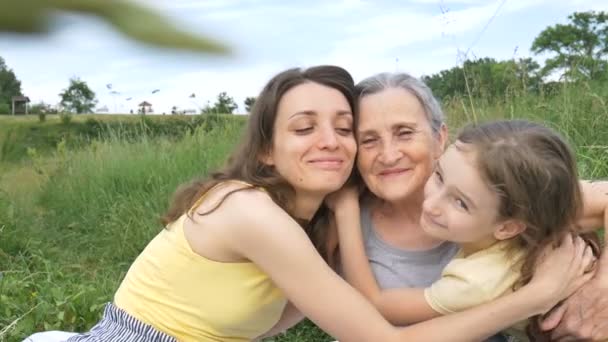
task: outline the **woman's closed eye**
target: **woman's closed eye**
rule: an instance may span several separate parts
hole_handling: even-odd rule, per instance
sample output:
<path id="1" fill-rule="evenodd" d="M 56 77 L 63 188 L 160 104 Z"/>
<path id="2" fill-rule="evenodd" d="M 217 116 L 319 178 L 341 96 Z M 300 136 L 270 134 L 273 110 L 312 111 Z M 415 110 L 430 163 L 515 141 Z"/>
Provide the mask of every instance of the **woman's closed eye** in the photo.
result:
<path id="1" fill-rule="evenodd" d="M 398 136 L 401 137 L 410 137 L 414 132 L 414 131 L 407 129 L 403 130 L 398 131 Z"/>
<path id="2" fill-rule="evenodd" d="M 352 134 L 353 130 L 351 127 L 337 127 L 336 130 L 338 133 L 345 136 L 350 135 Z"/>
<path id="3" fill-rule="evenodd" d="M 377 141 L 377 138 L 375 137 L 365 137 L 360 140 L 362 145 L 369 145 Z"/>
<path id="4" fill-rule="evenodd" d="M 312 132 L 313 128 L 313 126 L 307 126 L 309 127 L 304 127 L 295 129 L 293 130 L 297 133 L 295 134 L 301 135 L 306 134 Z"/>

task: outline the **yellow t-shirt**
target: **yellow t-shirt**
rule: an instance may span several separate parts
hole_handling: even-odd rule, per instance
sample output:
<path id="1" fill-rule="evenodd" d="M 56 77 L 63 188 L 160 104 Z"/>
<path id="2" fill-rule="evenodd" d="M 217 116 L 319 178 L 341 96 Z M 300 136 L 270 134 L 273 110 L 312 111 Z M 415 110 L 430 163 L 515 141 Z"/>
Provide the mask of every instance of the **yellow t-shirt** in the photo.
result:
<path id="1" fill-rule="evenodd" d="M 137 258 L 128 271 L 114 298 L 115 305 L 145 323 L 149 324 L 181 341 L 248 341 L 268 331 L 279 319 L 286 304 L 286 298 L 267 275 L 253 263 L 229 263 L 213 261 L 195 253 L 184 236 L 183 225 L 186 215 L 183 215 L 156 236 Z"/>
<path id="2" fill-rule="evenodd" d="M 488 248 L 465 257 L 461 250 L 444 269 L 440 279 L 424 290 L 427 303 L 438 313 L 447 314 L 465 310 L 493 300 L 512 291 L 513 286 L 520 277 L 519 263 L 525 255 L 524 251 L 507 252 L 508 242 L 504 241 L 495 244 Z M 527 321 L 522 321 L 505 332 L 523 341 L 528 341 L 525 331 Z"/>

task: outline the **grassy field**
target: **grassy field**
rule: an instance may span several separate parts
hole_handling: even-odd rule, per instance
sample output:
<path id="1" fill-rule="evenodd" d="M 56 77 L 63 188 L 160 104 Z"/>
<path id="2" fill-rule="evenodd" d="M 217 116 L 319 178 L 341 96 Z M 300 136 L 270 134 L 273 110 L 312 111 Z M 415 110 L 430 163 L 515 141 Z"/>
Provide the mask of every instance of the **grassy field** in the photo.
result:
<path id="1" fill-rule="evenodd" d="M 210 129 L 198 128 L 177 136 L 150 136 L 143 131 L 139 139 L 122 139 L 120 134 L 98 139 L 88 139 L 85 144 L 67 144 L 51 139 L 45 143 L 32 137 L 29 141 L 23 135 L 38 134 L 42 137 L 57 128 L 59 118 L 49 117 L 41 124 L 36 116 L 15 118 L 0 116 L 0 145 L 3 151 L 22 151 L 19 157 L 0 159 L 0 341 L 19 341 L 31 332 L 54 329 L 76 331 L 88 329 L 100 316 L 103 304 L 109 301 L 131 262 L 146 244 L 162 228 L 157 219 L 167 206 L 169 197 L 177 185 L 220 165 L 240 134 L 242 121 L 226 120 Z M 528 94 L 491 100 L 458 98 L 444 103 L 452 131 L 466 122 L 498 118 L 527 118 L 543 122 L 559 130 L 571 141 L 577 153 L 581 175 L 587 178 L 608 178 L 608 108 L 604 99 L 608 99 L 608 85 L 581 85 L 564 87 L 558 94 L 547 96 Z M 328 341 L 332 340 L 308 321 L 286 334 L 268 341 Z M 103 116 L 74 118 L 75 122 L 88 120 L 138 120 L 134 117 Z"/>

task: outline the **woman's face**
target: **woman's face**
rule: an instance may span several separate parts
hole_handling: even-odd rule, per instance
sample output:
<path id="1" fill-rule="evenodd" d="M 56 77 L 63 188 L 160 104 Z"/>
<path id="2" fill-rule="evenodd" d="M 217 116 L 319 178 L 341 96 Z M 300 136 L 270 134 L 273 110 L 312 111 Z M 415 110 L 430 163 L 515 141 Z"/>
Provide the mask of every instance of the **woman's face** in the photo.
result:
<path id="1" fill-rule="evenodd" d="M 308 82 L 294 87 L 285 93 L 279 103 L 274 128 L 274 135 L 272 149 L 264 158 L 264 162 L 275 167 L 278 173 L 286 179 L 294 188 L 297 194 L 312 194 L 324 196 L 339 189 L 347 180 L 352 170 L 357 148 L 353 131 L 353 117 L 351 108 L 347 100 L 340 91 L 314 82 Z"/>
<path id="2" fill-rule="evenodd" d="M 358 141 L 359 145 L 357 167 L 370 191 L 380 198 L 390 202 L 404 201 L 413 196 L 422 196 L 425 183 L 433 171 L 434 163 L 441 154 L 447 135 L 445 125 L 439 134 L 433 134 L 430 124 L 423 107 L 416 97 L 404 89 L 398 88 L 390 88 L 374 94 L 367 95 L 360 99 L 360 115 L 358 131 Z"/>

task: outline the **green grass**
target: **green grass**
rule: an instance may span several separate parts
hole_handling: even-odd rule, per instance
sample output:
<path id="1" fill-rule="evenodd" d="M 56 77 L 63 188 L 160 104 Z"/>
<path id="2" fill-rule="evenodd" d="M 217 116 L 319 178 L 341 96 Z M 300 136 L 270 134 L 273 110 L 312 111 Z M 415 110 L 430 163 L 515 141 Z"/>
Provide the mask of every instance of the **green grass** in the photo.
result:
<path id="1" fill-rule="evenodd" d="M 80 115 L 68 116 L 56 115 L 47 115 L 45 121 L 40 122 L 37 116 L 12 116 L 0 115 L 0 162 L 18 162 L 30 153 L 47 154 L 53 151 L 60 143 L 71 149 L 83 147 L 98 139 L 117 138 L 124 140 L 136 140 L 142 136 L 178 139 L 187 133 L 191 133 L 198 127 L 203 127 L 207 130 L 226 121 L 236 121 L 244 125 L 245 116 L 235 115 L 214 115 L 183 116 L 177 115 L 160 116 L 124 115 Z"/>
<path id="2" fill-rule="evenodd" d="M 229 120 L 210 126 L 203 125 L 178 135 L 154 134 L 149 128 L 137 131 L 137 139 L 120 131 L 86 140 L 86 144 L 67 144 L 59 120 L 47 117 L 47 122 L 39 123 L 37 117 L 0 117 L 0 143 L 4 151 L 12 156 L 0 160 L 0 327 L 0 341 L 18 341 L 32 332 L 53 329 L 76 331 L 86 330 L 99 319 L 104 302 L 109 301 L 132 261 L 147 243 L 162 228 L 157 218 L 165 209 L 176 186 L 221 164 L 237 140 L 242 128 L 242 120 Z M 479 99 L 455 99 L 444 103 L 453 134 L 465 122 L 501 118 L 527 118 L 543 122 L 559 130 L 571 141 L 577 153 L 581 175 L 587 178 L 608 178 L 608 111 L 603 99 L 608 99 L 608 85 L 568 86 L 561 93 L 551 97 L 528 94 L 489 100 Z M 310 322 L 304 322 L 286 334 L 268 340 L 285 342 L 304 341 L 332 341 Z M 74 118 L 73 125 L 84 124 L 89 118 L 99 121 L 99 117 L 120 123 L 138 118 L 94 116 Z M 18 150 L 11 142 L 25 142 L 28 135 L 34 145 Z M 43 138 L 59 136 L 59 140 Z"/>

